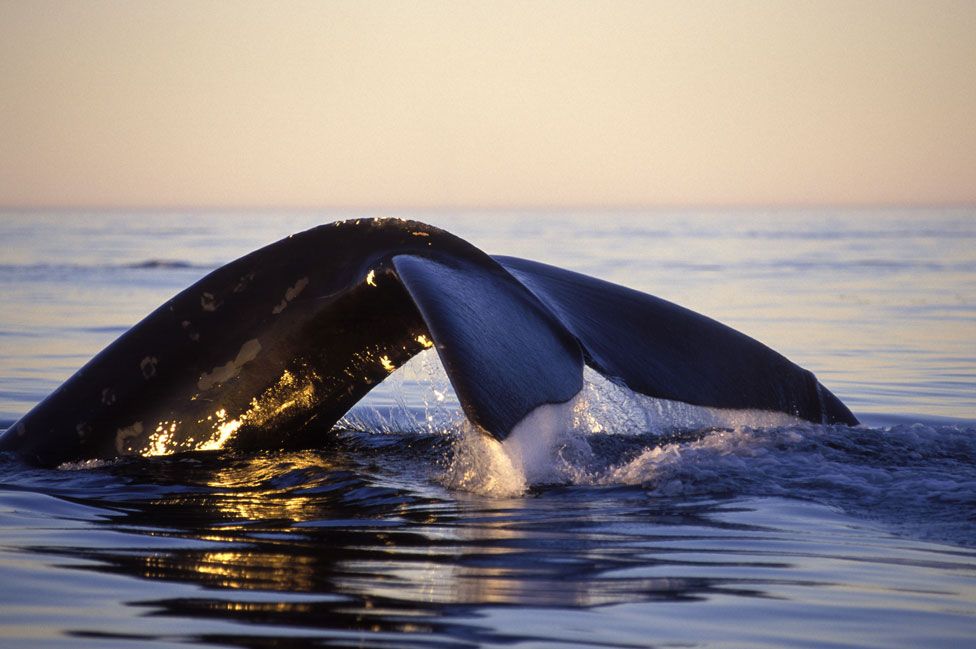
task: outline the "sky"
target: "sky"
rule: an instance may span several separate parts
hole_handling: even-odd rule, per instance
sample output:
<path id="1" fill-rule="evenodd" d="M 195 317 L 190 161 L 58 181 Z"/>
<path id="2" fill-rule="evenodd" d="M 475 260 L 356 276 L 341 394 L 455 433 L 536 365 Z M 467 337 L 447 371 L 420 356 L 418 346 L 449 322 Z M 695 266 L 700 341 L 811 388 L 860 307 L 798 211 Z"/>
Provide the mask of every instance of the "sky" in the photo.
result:
<path id="1" fill-rule="evenodd" d="M 0 207 L 312 207 L 617 207 L 689 205 L 976 204 L 976 2 L 872 0 L 796 2 L 698 1 L 338 2 L 0 0 Z"/>

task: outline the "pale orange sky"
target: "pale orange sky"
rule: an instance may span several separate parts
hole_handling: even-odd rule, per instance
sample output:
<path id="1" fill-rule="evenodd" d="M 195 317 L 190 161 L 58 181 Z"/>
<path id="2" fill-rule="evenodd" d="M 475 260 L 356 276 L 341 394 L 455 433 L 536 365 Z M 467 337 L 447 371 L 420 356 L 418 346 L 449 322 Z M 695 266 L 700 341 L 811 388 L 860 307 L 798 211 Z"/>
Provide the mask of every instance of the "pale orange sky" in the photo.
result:
<path id="1" fill-rule="evenodd" d="M 325 2 L 0 0 L 0 206 L 376 207 L 889 203 L 976 203 L 976 1 L 654 2 Z"/>

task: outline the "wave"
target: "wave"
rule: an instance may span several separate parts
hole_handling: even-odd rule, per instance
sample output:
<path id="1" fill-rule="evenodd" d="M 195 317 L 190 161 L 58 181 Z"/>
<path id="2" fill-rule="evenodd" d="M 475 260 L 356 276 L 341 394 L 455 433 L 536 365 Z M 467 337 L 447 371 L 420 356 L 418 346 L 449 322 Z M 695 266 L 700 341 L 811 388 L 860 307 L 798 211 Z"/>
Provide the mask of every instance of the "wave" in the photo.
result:
<path id="1" fill-rule="evenodd" d="M 188 268 L 209 268 L 209 266 L 196 264 L 188 261 L 160 259 L 150 259 L 142 261 L 129 263 L 121 266 L 125 268 L 140 269 L 165 269 Z"/>
<path id="2" fill-rule="evenodd" d="M 163 259 L 152 258 L 122 263 L 105 263 L 93 264 L 73 263 L 63 264 L 41 263 L 13 264 L 0 264 L 0 271 L 5 273 L 54 272 L 60 271 L 67 272 L 118 270 L 128 269 L 133 270 L 177 270 L 181 269 L 210 270 L 217 268 L 220 264 L 205 264 L 177 259 Z"/>
<path id="3" fill-rule="evenodd" d="M 831 506 L 921 538 L 976 545 L 976 427 L 972 422 L 941 423 L 897 423 L 887 426 L 831 426 L 810 424 L 779 413 L 719 410 L 649 398 L 616 385 L 596 373 L 587 371 L 584 391 L 572 402 L 537 410 L 501 444 L 468 424 L 460 413 L 442 409 L 362 406 L 341 423 L 359 422 L 347 431 L 364 446 L 372 436 L 387 440 L 382 446 L 389 449 L 399 446 L 440 448 L 441 457 L 418 459 L 436 468 L 430 478 L 452 490 L 499 497 L 519 496 L 553 485 L 594 488 L 636 486 L 659 498 L 787 497 Z M 434 446 L 429 438 L 439 436 L 450 439 L 447 449 Z"/>
<path id="4" fill-rule="evenodd" d="M 831 507 L 912 537 L 976 547 L 976 426 L 971 422 L 912 422 L 896 417 L 891 425 L 831 426 L 810 424 L 779 413 L 709 409 L 640 396 L 587 369 L 584 390 L 572 402 L 538 409 L 501 444 L 466 421 L 435 356 L 423 353 L 393 375 L 337 424 L 330 437 L 342 452 L 312 452 L 315 458 L 328 457 L 329 471 L 348 470 L 360 475 L 381 472 L 384 484 L 397 484 L 418 495 L 435 488 L 453 498 L 465 493 L 478 497 L 513 498 L 552 488 L 594 489 L 637 488 L 650 498 L 668 502 L 708 499 L 769 497 L 801 500 Z M 260 489 L 287 481 L 314 480 L 313 461 L 304 460 L 302 473 L 275 470 L 295 461 L 286 454 L 262 454 L 257 463 L 266 469 L 254 473 L 255 463 L 236 454 L 206 453 L 193 456 L 76 463 L 62 467 L 68 475 L 136 463 L 139 475 L 166 475 L 166 483 L 178 485 L 186 461 L 218 466 L 226 473 L 241 464 L 240 479 Z M 62 485 L 78 493 L 71 476 Z M 43 484 L 62 480 L 47 473 Z"/>
<path id="5" fill-rule="evenodd" d="M 674 503 L 701 499 L 788 498 L 829 506 L 912 537 L 976 546 L 976 428 L 914 424 L 880 428 L 794 424 L 789 426 L 687 429 L 631 434 L 571 430 L 553 434 L 546 424 L 531 430 L 536 434 L 499 443 L 464 422 L 439 433 L 422 432 L 390 434 L 349 431 L 342 433 L 349 445 L 365 453 L 388 474 L 410 475 L 414 483 L 424 478 L 453 492 L 493 498 L 521 497 L 552 488 L 599 489 L 627 487 L 641 489 L 651 498 Z"/>

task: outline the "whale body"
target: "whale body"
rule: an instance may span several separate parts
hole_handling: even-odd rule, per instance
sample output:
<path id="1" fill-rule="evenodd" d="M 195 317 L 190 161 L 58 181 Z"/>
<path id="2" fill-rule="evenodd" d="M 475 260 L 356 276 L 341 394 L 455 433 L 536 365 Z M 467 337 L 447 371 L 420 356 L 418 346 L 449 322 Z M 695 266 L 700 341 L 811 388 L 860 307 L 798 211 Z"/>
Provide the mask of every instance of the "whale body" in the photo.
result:
<path id="1" fill-rule="evenodd" d="M 537 407 L 570 401 L 583 387 L 583 365 L 643 395 L 708 407 L 776 411 L 817 423 L 858 424 L 850 410 L 809 372 L 757 341 L 714 320 L 654 296 L 563 269 L 514 257 L 492 257 L 452 234 L 422 223 L 397 219 L 362 219 L 323 225 L 271 244 L 217 269 L 155 310 L 101 352 L 0 436 L 0 448 L 42 465 L 88 459 L 226 448 L 253 450 L 315 447 L 350 408 L 395 369 L 425 348 L 435 348 L 469 421 L 501 441 Z"/>

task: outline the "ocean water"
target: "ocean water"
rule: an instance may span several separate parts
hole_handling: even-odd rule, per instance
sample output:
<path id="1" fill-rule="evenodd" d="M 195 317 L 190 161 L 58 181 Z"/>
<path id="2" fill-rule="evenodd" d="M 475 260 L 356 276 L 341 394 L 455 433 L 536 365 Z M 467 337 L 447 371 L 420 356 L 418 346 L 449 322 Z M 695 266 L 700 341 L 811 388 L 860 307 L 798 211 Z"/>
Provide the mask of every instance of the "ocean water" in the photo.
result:
<path id="1" fill-rule="evenodd" d="M 658 295 L 725 322 L 809 368 L 860 417 L 861 427 L 818 426 L 765 415 L 688 408 L 635 396 L 591 372 L 566 434 L 504 449 L 469 431 L 437 358 L 426 352 L 396 372 L 350 412 L 319 450 L 246 454 L 217 452 L 38 468 L 0 455 L 0 647 L 953 647 L 976 646 L 976 209 L 820 210 L 595 213 L 395 213 L 445 227 L 490 253 L 521 256 L 569 268 Z M 360 213 L 28 213 L 0 212 L 0 428 L 7 427 L 106 345 L 162 302 L 225 262 L 301 229 Z"/>

